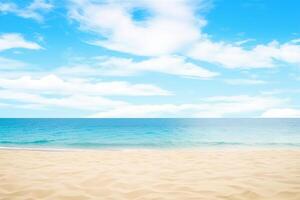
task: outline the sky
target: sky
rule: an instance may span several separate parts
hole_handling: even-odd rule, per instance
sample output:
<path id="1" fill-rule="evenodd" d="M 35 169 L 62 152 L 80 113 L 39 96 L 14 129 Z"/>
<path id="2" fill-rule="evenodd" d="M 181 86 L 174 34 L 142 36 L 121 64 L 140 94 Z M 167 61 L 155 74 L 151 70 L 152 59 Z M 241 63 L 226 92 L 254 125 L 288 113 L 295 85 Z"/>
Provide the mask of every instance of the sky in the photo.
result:
<path id="1" fill-rule="evenodd" d="M 137 0 L 30 0 L 23 1 L 14 0 L 0 0 L 0 118 L 15 117 L 49 118 L 56 117 L 80 118 L 165 117 L 268 117 L 300 117 L 300 1 L 296 0 Z"/>

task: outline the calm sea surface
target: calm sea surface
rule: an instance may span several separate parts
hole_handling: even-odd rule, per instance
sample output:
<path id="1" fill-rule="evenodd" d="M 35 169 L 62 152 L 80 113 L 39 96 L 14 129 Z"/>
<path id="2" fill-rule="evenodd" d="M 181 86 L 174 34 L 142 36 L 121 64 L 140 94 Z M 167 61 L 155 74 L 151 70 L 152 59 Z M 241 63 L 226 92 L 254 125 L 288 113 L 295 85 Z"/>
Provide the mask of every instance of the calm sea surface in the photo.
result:
<path id="1" fill-rule="evenodd" d="M 251 147 L 255 146 L 266 147 L 285 147 L 300 148 L 300 119 L 0 119 L 0 147 L 41 148 L 62 148 L 97 149 L 106 148 L 110 149 L 147 148 L 181 148 L 216 147 Z"/>

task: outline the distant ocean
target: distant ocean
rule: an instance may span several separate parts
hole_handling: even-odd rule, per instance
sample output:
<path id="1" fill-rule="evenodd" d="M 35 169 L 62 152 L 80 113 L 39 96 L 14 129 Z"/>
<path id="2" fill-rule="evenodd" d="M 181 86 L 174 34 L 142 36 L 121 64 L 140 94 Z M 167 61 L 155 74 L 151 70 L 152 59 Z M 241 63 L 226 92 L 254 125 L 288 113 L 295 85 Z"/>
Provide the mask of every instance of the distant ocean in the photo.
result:
<path id="1" fill-rule="evenodd" d="M 142 148 L 152 149 L 219 147 L 285 147 L 300 148 L 300 119 L 0 119 L 0 147 L 29 148 L 64 148 L 87 149 L 119 149 Z"/>

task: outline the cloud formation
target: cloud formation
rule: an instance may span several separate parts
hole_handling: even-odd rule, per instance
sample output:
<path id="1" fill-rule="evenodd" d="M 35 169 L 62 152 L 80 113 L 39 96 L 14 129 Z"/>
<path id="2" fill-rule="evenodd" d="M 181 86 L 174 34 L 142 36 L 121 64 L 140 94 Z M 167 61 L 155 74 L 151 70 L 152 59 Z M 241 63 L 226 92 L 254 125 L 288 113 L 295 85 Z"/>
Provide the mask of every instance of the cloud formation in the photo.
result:
<path id="1" fill-rule="evenodd" d="M 0 51 L 2 51 L 15 48 L 21 48 L 35 50 L 41 49 L 42 47 L 38 44 L 37 43 L 25 40 L 23 36 L 21 34 L 15 33 L 8 33 L 0 35 Z"/>
<path id="2" fill-rule="evenodd" d="M 261 116 L 261 117 L 268 118 L 299 118 L 300 116 L 300 109 L 283 108 L 273 108 L 275 109 L 270 109 L 264 112 Z"/>
<path id="3" fill-rule="evenodd" d="M 2 72 L 2 70 L 12 70 L 27 66 L 27 64 L 23 62 L 12 59 L 9 59 L 4 57 L 0 57 L 0 70 L 1 70 L 0 72 Z"/>
<path id="4" fill-rule="evenodd" d="M 215 117 L 238 116 L 242 114 L 248 116 L 252 114 L 250 113 L 263 111 L 267 109 L 275 107 L 285 102 L 285 100 L 280 99 L 268 96 L 253 96 L 244 95 L 240 96 L 222 96 L 210 97 L 203 100 L 196 104 L 163 104 L 155 105 L 151 104 L 133 105 L 132 104 L 119 106 L 113 109 L 106 111 L 97 113 L 90 116 L 91 117 L 113 117 L 133 117 L 131 118 L 140 117 L 184 117 L 197 117 L 201 118 L 210 117 Z"/>
<path id="5" fill-rule="evenodd" d="M 20 17 L 24 18 L 33 19 L 37 21 L 41 22 L 44 20 L 43 13 L 50 11 L 53 7 L 53 5 L 47 1 L 45 0 L 34 0 L 27 6 L 22 8 L 17 5 L 17 4 L 9 2 L 4 2 L 0 3 L 0 13 L 4 13 L 4 14 L 8 13 L 12 13 Z"/>
<path id="6" fill-rule="evenodd" d="M 224 82 L 231 85 L 258 85 L 267 83 L 266 81 L 255 79 L 225 79 Z"/>
<path id="7" fill-rule="evenodd" d="M 74 95 L 81 94 L 79 95 L 102 96 L 112 95 L 125 96 L 160 96 L 171 95 L 171 92 L 162 89 L 156 86 L 147 84 L 131 84 L 127 82 L 116 81 L 108 82 L 97 82 L 89 81 L 85 79 L 76 79 L 66 80 L 62 79 L 55 75 L 48 75 L 34 80 L 31 76 L 24 76 L 16 79 L 12 79 L 0 78 L 0 87 L 6 90 L 24 92 L 39 94 L 66 95 Z"/>
<path id="8" fill-rule="evenodd" d="M 73 66 L 69 66 L 57 69 L 57 73 L 65 75 L 84 76 L 126 76 L 135 75 L 139 73 L 152 72 L 161 73 L 178 76 L 184 77 L 206 79 L 212 78 L 218 75 L 218 73 L 210 71 L 200 66 L 187 61 L 184 57 L 176 56 L 161 56 L 139 61 L 134 61 L 133 59 L 116 57 L 96 57 L 92 59 L 86 61 L 81 64 L 76 64 Z"/>
<path id="9" fill-rule="evenodd" d="M 152 1 L 145 0 L 139 1 L 106 1 L 98 2 L 86 0 L 72 0 L 70 5 L 69 14 L 70 18 L 80 23 L 81 29 L 100 34 L 105 38 L 101 40 L 97 40 L 91 43 L 110 49 L 134 54 L 151 56 L 164 55 L 176 52 L 190 45 L 198 39 L 201 33 L 199 32 L 200 28 L 206 23 L 204 19 L 194 17 L 195 9 L 199 7 L 190 1 L 183 1 L 179 0 L 169 1 L 152 0 Z M 141 12 L 146 12 L 150 16 L 145 20 L 140 20 L 133 14 L 137 8 Z"/>
<path id="10" fill-rule="evenodd" d="M 74 95 L 58 97 L 60 96 L 49 97 L 38 94 L 33 94 L 19 91 L 5 90 L 0 90 L 0 100 L 11 100 L 17 103 L 6 104 L 7 106 L 14 107 L 21 107 L 29 109 L 52 108 L 64 108 L 62 109 L 70 108 L 76 110 L 87 110 L 91 111 L 100 110 L 105 110 L 114 108 L 115 106 L 119 106 L 127 104 L 121 101 L 112 100 L 99 96 L 90 96 L 78 94 Z"/>
<path id="11" fill-rule="evenodd" d="M 275 67 L 278 62 L 283 62 L 300 65 L 300 46 L 294 42 L 289 42 L 281 44 L 276 41 L 271 42 L 268 44 L 259 44 L 255 46 L 251 49 L 247 49 L 239 45 L 222 42 L 214 42 L 208 39 L 199 41 L 188 53 L 188 57 L 189 56 L 195 59 L 212 63 L 232 69 L 237 68 L 245 68 L 249 69 L 254 68 L 266 68 Z"/>
<path id="12" fill-rule="evenodd" d="M 132 1 L 128 2 L 118 1 L 108 1 L 98 2 L 87 0 L 72 0 L 69 9 L 69 17 L 79 23 L 81 29 L 87 31 L 98 34 L 102 39 L 88 43 L 98 45 L 113 50 L 137 55 L 150 56 L 157 56 L 174 54 L 178 54 L 196 59 L 200 61 L 211 63 L 223 67 L 233 69 L 237 68 L 246 69 L 275 67 L 281 62 L 300 65 L 300 49 L 299 40 L 295 39 L 284 43 L 280 43 L 274 40 L 266 44 L 258 44 L 249 49 L 244 46 L 250 39 L 238 42 L 213 41 L 208 34 L 203 33 L 203 28 L 206 24 L 206 20 L 198 14 L 199 8 L 204 5 L 203 1 L 183 1 L 179 0 L 171 1 Z M 149 15 L 146 19 L 140 20 L 134 16 L 134 10 L 138 9 L 144 12 L 148 11 Z"/>
<path id="13" fill-rule="evenodd" d="M 257 116 L 270 117 L 299 116 L 299 111 L 286 106 L 287 99 L 276 97 L 277 93 L 261 95 L 259 89 L 255 91 L 253 86 L 249 91 L 245 86 L 253 85 L 257 86 L 267 83 L 262 77 L 277 83 L 283 82 L 289 75 L 285 77 L 273 76 L 276 72 L 273 68 L 282 64 L 295 65 L 300 65 L 300 40 L 296 39 L 284 42 L 279 42 L 270 38 L 269 42 L 260 44 L 254 39 L 247 39 L 236 42 L 236 38 L 232 38 L 233 42 L 213 39 L 212 35 L 206 34 L 204 28 L 207 22 L 201 14 L 201 10 L 205 8 L 203 1 L 177 0 L 168 1 L 154 0 L 129 1 L 113 0 L 69 0 L 67 4 L 68 17 L 83 31 L 90 34 L 84 35 L 84 44 L 80 44 L 83 34 L 76 31 L 71 27 L 66 35 L 46 35 L 51 33 L 50 28 L 61 28 L 51 23 L 47 30 L 39 29 L 42 33 L 37 33 L 36 41 L 43 42 L 43 38 L 47 41 L 62 41 L 61 45 L 51 45 L 40 58 L 36 59 L 36 54 L 28 55 L 25 62 L 32 61 L 32 65 L 12 58 L 21 59 L 26 57 L 7 50 L 20 48 L 33 50 L 44 49 L 37 43 L 26 39 L 21 33 L 5 33 L 0 36 L 0 107 L 11 106 L 31 109 L 40 108 L 63 109 L 67 109 L 88 111 L 90 117 L 212 117 Z M 43 13 L 50 11 L 53 7 L 50 1 L 40 0 L 30 1 L 24 8 L 18 4 L 5 1 L 0 3 L 0 13 L 16 15 L 26 19 L 31 19 L 41 22 L 44 18 Z M 149 82 L 153 80 L 151 76 L 160 73 L 159 79 L 163 84 L 174 77 L 180 87 L 171 87 L 176 91 L 171 91 Z M 72 58 L 54 58 L 57 54 L 56 49 L 64 57 L 68 47 L 78 56 L 76 61 L 72 63 Z M 43 59 L 45 55 L 52 56 L 54 64 L 45 62 L 49 58 Z M 69 40 L 63 43 L 67 34 L 75 34 Z M 97 47 L 91 48 L 85 44 L 101 46 L 98 54 Z M 246 78 L 241 69 L 247 71 L 250 78 Z M 272 88 L 272 84 L 265 84 L 265 88 Z M 217 96 L 220 94 L 231 94 L 227 96 Z M 252 69 L 256 74 L 252 74 L 248 69 Z M 268 68 L 265 70 L 255 70 L 260 68 Z M 148 84 L 142 82 L 144 77 Z M 299 72 L 293 69 L 292 74 Z M 199 81 L 199 79 L 212 81 Z M 148 99 L 144 97 L 155 96 Z M 198 79 L 193 80 L 183 78 Z"/>

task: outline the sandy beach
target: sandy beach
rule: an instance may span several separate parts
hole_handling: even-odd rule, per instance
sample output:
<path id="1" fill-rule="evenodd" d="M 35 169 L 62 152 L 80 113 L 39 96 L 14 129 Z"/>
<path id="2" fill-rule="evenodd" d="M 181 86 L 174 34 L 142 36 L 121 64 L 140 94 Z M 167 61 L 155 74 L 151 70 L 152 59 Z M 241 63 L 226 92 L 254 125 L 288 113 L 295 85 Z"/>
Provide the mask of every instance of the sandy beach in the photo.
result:
<path id="1" fill-rule="evenodd" d="M 300 200 L 300 150 L 235 150 L 231 149 L 225 150 L 199 150 L 129 150 L 117 151 L 109 150 L 87 151 L 40 151 L 18 150 L 0 150 L 0 200 L 35 199 L 70 199 L 74 200 L 95 199 L 135 199 L 139 200 L 154 199 L 160 200 L 167 199 L 173 200 L 204 199 L 210 200 L 217 199 L 244 200 L 249 199 L 296 200 Z"/>

